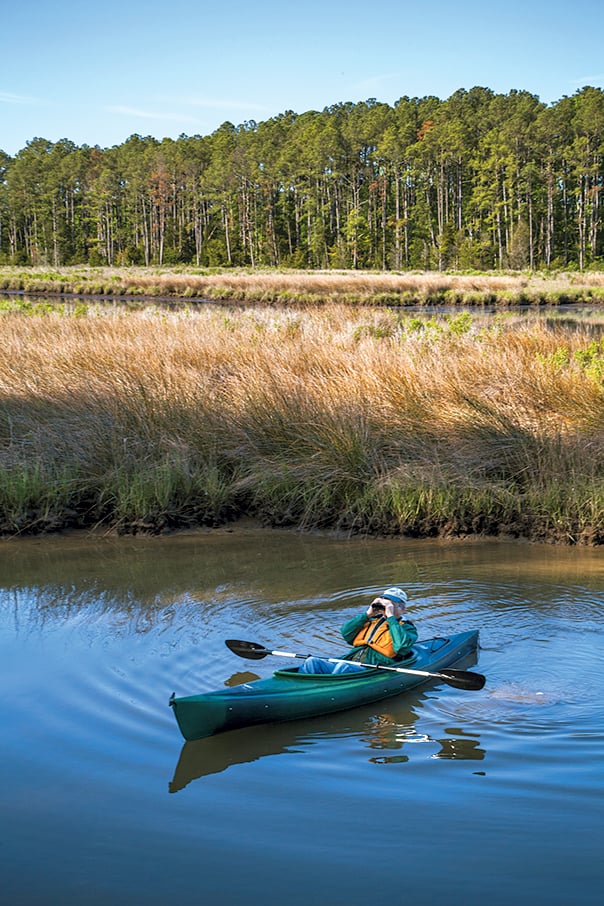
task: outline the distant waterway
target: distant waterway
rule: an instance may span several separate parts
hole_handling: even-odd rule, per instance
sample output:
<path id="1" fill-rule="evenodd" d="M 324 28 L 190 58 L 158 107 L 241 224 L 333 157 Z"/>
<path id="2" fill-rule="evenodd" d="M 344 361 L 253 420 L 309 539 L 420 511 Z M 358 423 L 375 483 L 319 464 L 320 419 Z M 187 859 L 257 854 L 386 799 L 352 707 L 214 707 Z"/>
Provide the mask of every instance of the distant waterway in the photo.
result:
<path id="1" fill-rule="evenodd" d="M 187 298 L 134 295 L 130 296 L 118 295 L 114 296 L 106 295 L 40 292 L 32 292 L 12 290 L 0 292 L 0 306 L 33 309 L 37 306 L 63 307 L 69 312 L 77 312 L 83 307 L 96 308 L 100 310 L 129 310 L 149 306 L 169 310 L 192 309 L 207 305 L 231 306 L 238 309 L 255 307 L 253 302 L 221 301 L 199 298 Z M 604 329 L 604 305 L 579 303 L 543 304 L 507 304 L 403 305 L 400 309 L 402 314 L 446 317 L 466 312 L 476 317 L 499 315 L 535 317 L 571 326 L 575 324 L 591 325 L 598 330 Z M 295 301 L 286 307 L 296 308 Z M 255 303 L 261 307 L 263 303 Z"/>
<path id="2" fill-rule="evenodd" d="M 0 705 L 2 732 L 2 897 L 10 906 L 127 906 L 197 902 L 225 906 L 324 903 L 474 906 L 599 905 L 603 883 L 604 699 L 604 554 L 601 550 L 508 543 L 348 539 L 241 527 L 155 538 L 69 536 L 0 542 L 0 655 L 5 683 Z M 472 693 L 433 683 L 385 702 L 322 718 L 241 730 L 193 743 L 183 742 L 168 703 L 171 692 L 183 695 L 253 680 L 292 662 L 274 657 L 252 662 L 237 658 L 224 646 L 224 638 L 252 639 L 272 648 L 328 654 L 340 652 L 339 625 L 366 606 L 371 596 L 393 582 L 408 589 L 411 613 L 423 639 L 478 627 L 482 644 L 476 669 L 488 677 L 484 690 Z"/>

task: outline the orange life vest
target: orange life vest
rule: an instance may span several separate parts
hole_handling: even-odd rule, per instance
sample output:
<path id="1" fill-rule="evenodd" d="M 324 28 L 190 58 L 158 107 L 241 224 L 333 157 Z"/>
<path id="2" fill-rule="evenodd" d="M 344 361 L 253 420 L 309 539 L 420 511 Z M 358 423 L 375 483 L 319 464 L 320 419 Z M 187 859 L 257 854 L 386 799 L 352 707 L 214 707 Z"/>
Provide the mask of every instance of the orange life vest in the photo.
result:
<path id="1" fill-rule="evenodd" d="M 374 619 L 364 624 L 355 637 L 352 643 L 354 647 L 369 647 L 388 658 L 396 658 L 396 652 L 393 646 L 388 624 L 386 618 L 380 617 L 377 621 Z"/>

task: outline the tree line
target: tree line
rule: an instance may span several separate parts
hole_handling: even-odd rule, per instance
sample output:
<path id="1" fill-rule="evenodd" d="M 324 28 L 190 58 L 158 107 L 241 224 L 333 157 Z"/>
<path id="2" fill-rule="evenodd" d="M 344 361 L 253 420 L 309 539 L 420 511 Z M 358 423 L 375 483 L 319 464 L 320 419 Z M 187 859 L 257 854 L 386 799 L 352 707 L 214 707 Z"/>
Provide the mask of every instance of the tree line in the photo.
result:
<path id="1" fill-rule="evenodd" d="M 598 266 L 603 261 L 604 91 L 589 86 L 549 106 L 527 91 L 497 94 L 485 87 L 458 90 L 444 102 L 436 97 L 402 98 L 392 106 L 373 99 L 298 114 L 288 111 L 264 122 L 225 123 L 212 134 L 158 139 L 133 135 L 120 145 L 106 148 L 35 138 L 13 157 L 0 151 L 0 263 L 24 265 L 167 265 L 397 269 L 585 268 Z"/>

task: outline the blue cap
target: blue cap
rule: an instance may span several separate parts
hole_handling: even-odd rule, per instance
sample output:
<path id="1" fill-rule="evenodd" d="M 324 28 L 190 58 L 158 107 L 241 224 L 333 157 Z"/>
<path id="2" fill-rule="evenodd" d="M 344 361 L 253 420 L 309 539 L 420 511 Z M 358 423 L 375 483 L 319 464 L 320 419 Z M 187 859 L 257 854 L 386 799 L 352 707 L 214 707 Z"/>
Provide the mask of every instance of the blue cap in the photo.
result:
<path id="1" fill-rule="evenodd" d="M 389 587 L 381 595 L 381 597 L 385 598 L 397 604 L 406 604 L 408 599 L 407 593 L 401 587 Z"/>

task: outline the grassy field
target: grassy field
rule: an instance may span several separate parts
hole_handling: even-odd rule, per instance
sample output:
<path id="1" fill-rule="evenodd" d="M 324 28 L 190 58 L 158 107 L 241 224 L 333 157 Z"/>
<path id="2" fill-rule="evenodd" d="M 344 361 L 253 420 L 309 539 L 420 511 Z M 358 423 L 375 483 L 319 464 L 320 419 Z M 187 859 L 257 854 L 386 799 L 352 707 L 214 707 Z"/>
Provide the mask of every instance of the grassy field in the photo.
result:
<path id="1" fill-rule="evenodd" d="M 580 302 L 604 302 L 604 272 L 563 273 L 557 274 L 501 273 L 483 274 L 395 273 L 351 271 L 283 271 L 209 270 L 190 268 L 95 268 L 89 267 L 23 268 L 0 266 L 0 290 L 36 293 L 57 293 L 135 298 L 204 299 L 218 301 L 290 305 L 338 303 L 401 306 L 419 305 L 515 305 L 519 304 L 550 305 Z"/>
<path id="2" fill-rule="evenodd" d="M 316 307 L 227 306 L 210 304 L 171 311 L 156 305 L 133 310 L 92 305 L 30 313 L 6 310 L 0 316 L 0 532 L 6 535 L 96 526 L 123 532 L 159 532 L 188 526 L 217 525 L 245 514 L 270 525 L 417 536 L 484 534 L 569 543 L 601 544 L 604 540 L 604 341 L 596 328 L 513 314 L 419 316 L 403 309 L 331 303 Z"/>

